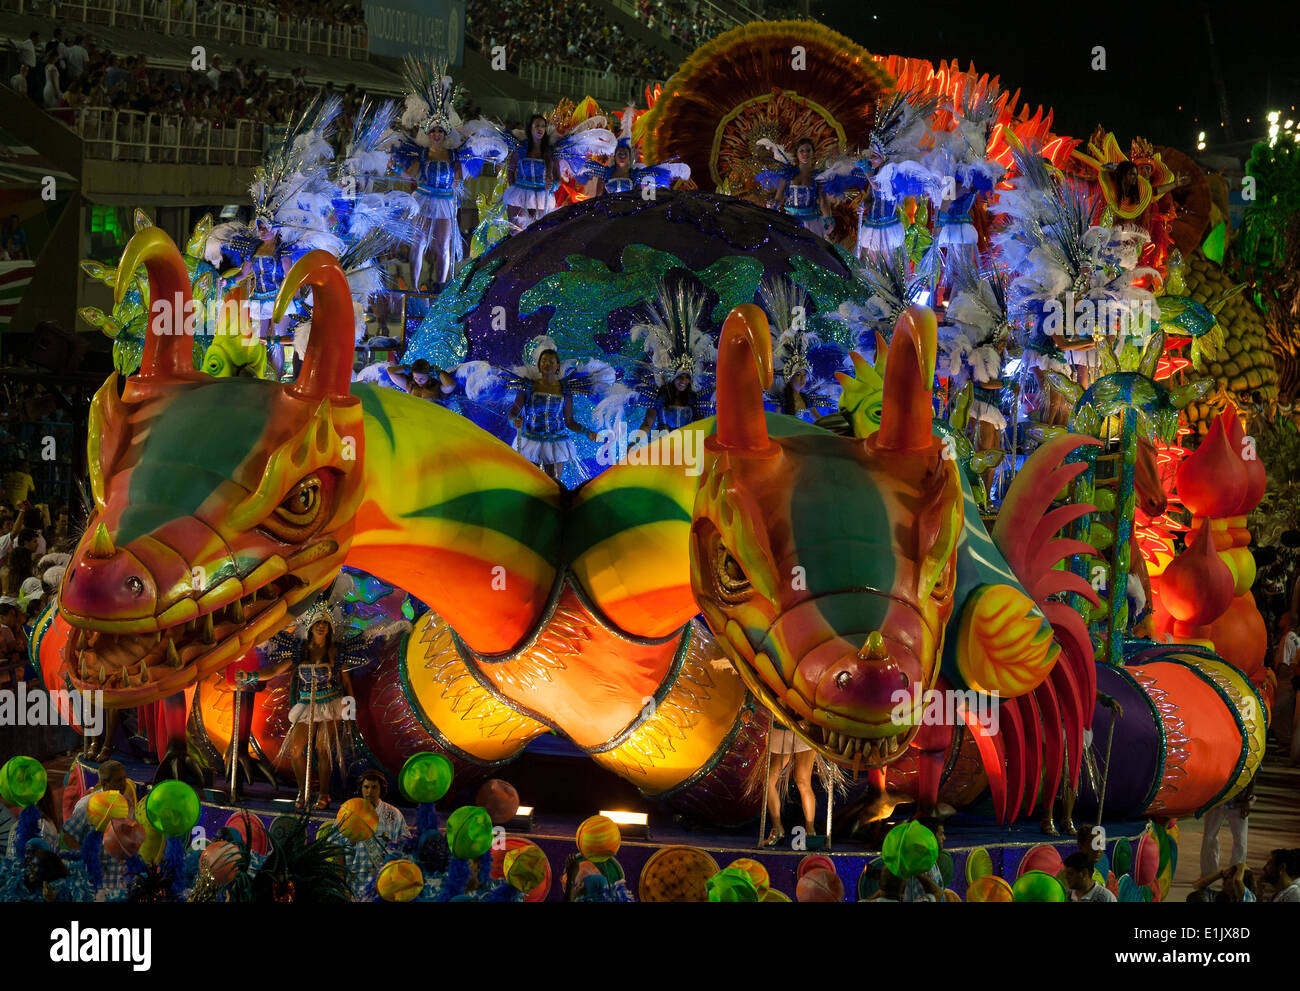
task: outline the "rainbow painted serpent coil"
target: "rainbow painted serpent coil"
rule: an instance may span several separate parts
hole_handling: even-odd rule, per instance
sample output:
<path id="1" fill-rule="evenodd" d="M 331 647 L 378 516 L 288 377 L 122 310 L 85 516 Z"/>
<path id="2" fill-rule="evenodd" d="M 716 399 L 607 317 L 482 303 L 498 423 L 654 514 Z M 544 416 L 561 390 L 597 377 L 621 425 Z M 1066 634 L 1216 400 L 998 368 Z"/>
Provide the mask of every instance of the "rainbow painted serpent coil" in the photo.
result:
<path id="1" fill-rule="evenodd" d="M 138 706 L 194 689 L 210 698 L 226 667 L 278 630 L 347 563 L 397 585 L 433 607 L 358 689 L 358 724 L 371 754 L 391 768 L 414 750 L 438 746 L 464 763 L 484 768 L 508 760 L 539 734 L 555 729 L 645 791 L 719 821 L 738 821 L 757 809 L 743 787 L 759 763 L 771 711 L 824 755 L 850 767 L 880 768 L 932 804 L 945 785 L 973 798 L 988 783 L 1000 816 L 1009 818 L 1055 792 L 1064 747 L 1075 777 L 1095 684 L 1090 644 L 1078 615 L 1048 596 L 1081 589 L 1053 565 L 1082 545 L 1048 539 L 1088 507 L 1048 507 L 1078 467 L 1060 463 L 1083 439 L 1064 438 L 1047 445 L 1021 473 L 993 541 L 983 530 L 969 488 L 932 430 L 926 368 L 934 368 L 934 319 L 926 310 L 906 313 L 894 335 L 881 395 L 845 410 L 857 436 L 845 436 L 762 411 L 762 390 L 771 380 L 770 339 L 761 310 L 742 306 L 726 321 L 719 356 L 718 416 L 658 440 L 657 457 L 630 457 L 571 494 L 472 423 L 431 403 L 350 382 L 352 311 L 346 283 L 334 258 L 316 251 L 293 267 L 280 294 L 281 306 L 303 285 L 314 291 L 314 328 L 302 372 L 292 386 L 194 373 L 182 334 L 150 334 L 138 376 L 110 379 L 93 402 L 90 456 L 95 514 L 60 591 L 59 615 L 39 642 L 45 683 L 104 690 L 111 706 Z M 926 726 L 924 691 L 937 685 L 1000 693 L 1001 733 L 988 733 L 978 724 Z M 120 271 L 146 266 L 155 300 L 186 294 L 185 268 L 170 240 L 151 228 L 129 243 Z M 1240 776 L 1193 755 L 1182 770 L 1225 795 Z M 692 469 L 681 456 L 688 434 L 703 441 L 703 462 Z M 1158 794 L 1162 808 L 1179 811 L 1177 780 Z M 879 430 L 859 413 L 879 407 Z M 717 640 L 694 617 L 702 611 Z"/>

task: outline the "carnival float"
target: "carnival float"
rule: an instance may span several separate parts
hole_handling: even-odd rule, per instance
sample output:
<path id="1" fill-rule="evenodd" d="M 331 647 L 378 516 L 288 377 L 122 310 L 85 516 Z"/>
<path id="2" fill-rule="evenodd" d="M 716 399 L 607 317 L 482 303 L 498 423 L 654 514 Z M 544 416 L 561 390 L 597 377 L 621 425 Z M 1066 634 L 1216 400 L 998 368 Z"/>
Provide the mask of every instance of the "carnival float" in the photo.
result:
<path id="1" fill-rule="evenodd" d="M 251 221 L 199 226 L 183 250 L 142 216 L 117 268 L 92 271 L 115 289 L 113 311 L 86 315 L 114 339 L 116 372 L 93 399 L 89 456 L 93 517 L 31 642 L 45 688 L 100 693 L 113 713 L 134 710 L 156 753 L 158 782 L 136 816 L 103 797 L 92 817 L 103 847 L 138 859 L 152 897 L 293 900 L 286 864 L 310 862 L 328 878 L 298 899 L 348 897 L 330 868 L 377 835 L 372 806 L 328 799 L 374 770 L 419 808 L 414 832 L 380 851 L 355 897 L 395 900 L 839 900 L 902 879 L 936 874 L 948 900 L 1063 900 L 1061 852 L 1042 838 L 1104 820 L 1112 839 L 1093 864 L 1122 900 L 1160 900 L 1177 864 L 1177 822 L 1233 799 L 1260 767 L 1272 699 L 1249 522 L 1270 484 L 1254 421 L 1295 393 L 1294 353 L 1281 358 L 1240 259 L 1263 256 L 1230 230 L 1223 184 L 1178 151 L 1103 130 L 1081 139 L 1054 133 L 1052 113 L 976 69 L 874 54 L 808 21 L 739 27 L 703 45 L 643 107 L 562 106 L 513 132 L 491 120 L 462 121 L 442 66 L 411 63 L 407 105 L 371 106 L 333 154 L 334 104 L 317 103 L 256 172 Z M 607 815 L 575 818 L 577 854 L 564 869 L 522 830 L 492 841 L 518 814 L 518 794 L 501 780 L 536 741 L 559 738 L 594 767 L 629 782 L 657 814 L 778 844 L 728 864 L 688 842 L 630 845 Z M 414 243 L 438 296 L 406 339 L 402 365 L 356 367 L 381 253 Z M 774 767 L 815 768 L 827 790 L 825 851 L 805 857 L 780 841 Z M 498 169 L 467 251 L 455 222 L 465 177 Z M 229 803 L 297 780 L 299 814 L 276 819 Z M 4 787 L 35 809 L 44 772 L 16 764 Z M 272 330 L 294 336 L 298 370 L 266 349 Z M 437 812 L 453 781 L 478 790 L 474 804 Z M 90 778 L 122 736 L 87 741 Z M 183 843 L 200 821 L 224 838 L 202 850 Z M 963 820 L 1003 832 L 961 849 Z M 251 301 L 252 336 L 227 326 L 241 299 Z"/>

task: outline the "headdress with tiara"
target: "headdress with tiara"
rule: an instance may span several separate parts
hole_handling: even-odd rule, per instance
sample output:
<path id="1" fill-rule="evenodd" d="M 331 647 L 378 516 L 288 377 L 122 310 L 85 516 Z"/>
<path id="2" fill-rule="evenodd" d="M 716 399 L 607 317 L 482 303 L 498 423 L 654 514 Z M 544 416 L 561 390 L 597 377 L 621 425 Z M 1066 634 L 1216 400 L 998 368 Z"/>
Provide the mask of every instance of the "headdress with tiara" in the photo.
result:
<path id="1" fill-rule="evenodd" d="M 302 639 L 308 638 L 311 630 L 317 622 L 324 621 L 330 624 L 331 630 L 337 639 L 344 620 L 341 604 L 322 598 L 310 606 L 297 620 L 295 624 L 295 631 L 298 637 Z"/>
<path id="2" fill-rule="evenodd" d="M 690 375 L 693 386 L 698 387 L 701 378 L 711 374 L 717 360 L 717 350 L 707 330 L 705 317 L 707 298 L 686 280 L 662 280 L 657 283 L 655 298 L 646 305 L 646 316 L 631 326 L 630 337 L 634 341 L 644 338 L 646 352 L 653 368 L 657 385 L 665 385 L 681 374 Z"/>
<path id="3" fill-rule="evenodd" d="M 539 335 L 528 342 L 523 353 L 523 362 L 525 367 L 535 369 L 542 354 L 547 351 L 555 351 L 558 360 L 559 350 L 554 339 L 547 335 Z"/>
<path id="4" fill-rule="evenodd" d="M 787 384 L 800 370 L 807 374 L 811 386 L 812 368 L 807 351 L 821 342 L 817 335 L 806 330 L 808 315 L 807 294 L 787 278 L 768 278 L 764 279 L 760 286 L 760 298 L 771 327 L 776 333 L 774 352 L 774 362 Z M 802 324 L 799 315 L 795 310 L 802 312 Z"/>
<path id="5" fill-rule="evenodd" d="M 454 108 L 454 101 L 463 94 L 454 84 L 451 76 L 447 75 L 447 64 L 445 60 L 418 60 L 408 55 L 404 64 L 403 74 L 408 90 L 402 124 L 415 132 L 417 141 L 434 128 L 441 128 L 447 133 L 449 145 L 460 144 L 459 129 L 462 123 Z"/>
<path id="6" fill-rule="evenodd" d="M 261 244 L 259 226 L 274 229 L 283 244 L 306 251 L 317 247 L 337 255 L 345 249 L 342 240 L 331 231 L 332 202 L 337 191 L 330 178 L 333 131 L 341 110 L 341 97 L 317 98 L 265 156 L 253 174 L 249 190 L 253 206 L 251 222 L 232 221 L 212 228 L 205 243 L 205 259 L 220 269 L 224 250 L 242 258 L 254 253 Z"/>

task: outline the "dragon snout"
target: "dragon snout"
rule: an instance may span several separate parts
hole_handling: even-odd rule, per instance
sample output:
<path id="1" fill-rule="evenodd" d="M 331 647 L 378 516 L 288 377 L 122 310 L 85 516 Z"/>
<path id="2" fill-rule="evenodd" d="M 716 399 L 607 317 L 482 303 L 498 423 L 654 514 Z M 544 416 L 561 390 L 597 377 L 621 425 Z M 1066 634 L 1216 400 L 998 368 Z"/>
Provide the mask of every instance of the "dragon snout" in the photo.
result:
<path id="1" fill-rule="evenodd" d="M 146 620 L 155 616 L 158 595 L 156 583 L 149 569 L 129 550 L 114 548 L 101 524 L 93 540 L 79 551 L 67 573 L 60 595 L 60 605 L 69 618 L 85 617 L 108 618 L 115 621 Z"/>
<path id="2" fill-rule="evenodd" d="M 922 682 L 921 666 L 914 655 L 901 644 L 873 630 L 860 646 L 845 645 L 837 658 L 825 668 L 815 685 L 814 700 L 816 708 L 872 729 L 864 735 L 883 736 L 906 730 L 906 724 L 893 728 L 893 717 L 899 692 L 912 693 L 914 686 Z"/>

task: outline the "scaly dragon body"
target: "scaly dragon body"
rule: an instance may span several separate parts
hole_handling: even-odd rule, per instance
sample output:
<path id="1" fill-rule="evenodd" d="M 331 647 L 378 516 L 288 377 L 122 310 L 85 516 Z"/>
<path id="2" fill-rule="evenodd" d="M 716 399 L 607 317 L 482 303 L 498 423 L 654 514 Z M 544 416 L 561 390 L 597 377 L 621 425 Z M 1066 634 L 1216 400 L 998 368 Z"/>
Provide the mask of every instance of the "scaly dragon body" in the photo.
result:
<path id="1" fill-rule="evenodd" d="M 1080 438 L 1049 443 L 1006 500 L 1015 521 L 989 539 L 967 484 L 933 432 L 924 369 L 934 364 L 933 316 L 905 315 L 891 345 L 877 431 L 853 438 L 762 411 L 762 390 L 770 381 L 770 340 L 760 311 L 742 306 L 726 323 L 719 358 L 719 417 L 673 432 L 571 493 L 463 417 L 403 394 L 350 382 L 352 306 L 336 261 L 317 251 L 296 264 L 279 296 L 283 304 L 304 284 L 315 293 L 313 332 L 300 378 L 290 386 L 248 378 L 213 379 L 193 370 L 184 334 L 151 335 L 137 377 L 110 379 L 93 401 L 90 456 L 95 513 L 60 590 L 58 614 L 42 621 L 38 647 L 45 684 L 103 690 L 110 706 L 171 705 L 189 693 L 211 742 L 224 748 L 223 672 L 283 627 L 348 564 L 403 589 L 432 607 L 358 686 L 358 724 L 371 755 L 391 769 L 417 749 L 441 749 L 462 764 L 486 769 L 512 759 L 536 736 L 554 729 L 647 793 L 719 821 L 740 821 L 756 811 L 758 796 L 748 791 L 773 713 L 825 756 L 849 767 L 891 770 L 890 779 L 932 804 L 943 794 L 970 800 L 988 783 L 1004 819 L 1033 807 L 1040 767 L 1051 795 L 1064 746 L 1076 775 L 1095 682 L 1088 635 L 1078 614 L 1048 596 L 1081 589 L 1053 565 L 1083 545 L 1049 539 L 1087 507 L 1047 508 L 1078 467 L 1060 466 Z M 129 244 L 120 272 L 147 266 L 153 299 L 185 292 L 184 266 L 167 238 L 151 228 Z M 999 699 L 1003 732 L 995 735 L 972 721 L 930 725 L 924 691 L 937 687 L 967 688 Z M 274 720 L 259 719 L 254 732 L 272 733 Z M 703 449 L 702 464 L 682 455 Z"/>

